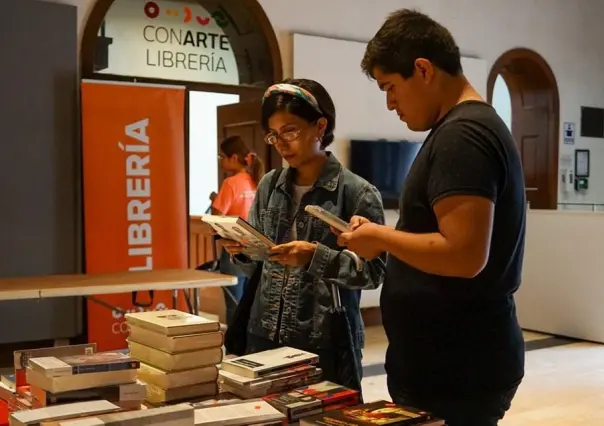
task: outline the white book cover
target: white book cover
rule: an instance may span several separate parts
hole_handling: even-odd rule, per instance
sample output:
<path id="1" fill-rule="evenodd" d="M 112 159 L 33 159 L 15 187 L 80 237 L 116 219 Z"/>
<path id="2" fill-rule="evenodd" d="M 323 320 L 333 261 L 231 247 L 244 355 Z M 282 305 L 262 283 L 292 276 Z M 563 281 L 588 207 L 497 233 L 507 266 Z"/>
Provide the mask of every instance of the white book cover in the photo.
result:
<path id="1" fill-rule="evenodd" d="M 187 334 L 214 332 L 220 330 L 220 323 L 211 319 L 172 309 L 167 310 L 127 313 L 125 316 L 127 322 L 140 327 L 159 332 L 165 335 L 172 336 Z"/>
<path id="2" fill-rule="evenodd" d="M 284 347 L 271 350 L 229 359 L 222 362 L 222 369 L 231 373 L 246 377 L 257 378 L 278 370 L 302 364 L 316 364 L 318 361 L 318 355 L 301 350 L 288 347 Z"/>
<path id="3" fill-rule="evenodd" d="M 92 415 L 96 415 L 104 413 L 119 411 L 121 408 L 105 400 L 94 401 L 65 404 L 17 412 L 11 414 L 11 420 L 15 421 L 19 424 L 27 425 L 33 423 L 39 423 L 46 420 L 56 420 L 65 419 L 78 416 Z"/>
<path id="4" fill-rule="evenodd" d="M 234 426 L 255 424 L 282 421 L 287 417 L 263 400 L 252 400 L 239 403 L 224 405 L 220 405 L 204 408 L 195 409 L 195 426 Z"/>
<path id="5" fill-rule="evenodd" d="M 242 218 L 234 216 L 225 216 L 207 215 L 200 217 L 202 221 L 210 225 L 221 237 L 238 242 L 246 248 L 245 254 L 254 259 L 260 260 L 264 259 L 266 251 L 275 246 L 275 243 L 252 226 Z"/>

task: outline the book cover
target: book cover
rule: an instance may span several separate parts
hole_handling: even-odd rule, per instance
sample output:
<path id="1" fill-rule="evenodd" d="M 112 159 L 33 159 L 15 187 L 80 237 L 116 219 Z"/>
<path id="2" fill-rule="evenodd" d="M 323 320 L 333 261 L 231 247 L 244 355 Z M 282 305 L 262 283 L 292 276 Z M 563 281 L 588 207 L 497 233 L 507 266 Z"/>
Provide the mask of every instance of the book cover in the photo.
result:
<path id="1" fill-rule="evenodd" d="M 277 422 L 285 420 L 286 416 L 264 401 L 260 400 L 253 400 L 233 404 L 212 406 L 205 408 L 199 408 L 195 410 L 195 426 L 231 426 L 248 425 Z"/>
<path id="2" fill-rule="evenodd" d="M 161 333 L 131 324 L 129 326 L 129 340 L 170 353 L 178 353 L 220 347 L 223 345 L 223 335 L 222 331 L 181 335 L 177 336 L 167 336 Z"/>
<path id="3" fill-rule="evenodd" d="M 302 364 L 314 364 L 318 363 L 318 355 L 289 347 L 283 347 L 271 350 L 225 360 L 222 363 L 222 369 L 226 371 L 246 377 L 255 378 L 260 377 L 273 372 L 279 370 Z"/>
<path id="4" fill-rule="evenodd" d="M 237 375 L 225 370 L 220 370 L 219 375 L 220 373 L 221 378 L 237 386 L 254 388 L 255 387 L 269 387 L 276 381 L 284 379 L 286 381 L 290 378 L 304 377 L 314 375 L 317 370 L 321 370 L 314 365 L 300 365 L 287 368 L 263 375 L 263 377 L 253 378 Z"/>
<path id="5" fill-rule="evenodd" d="M 154 311 L 131 313 L 127 313 L 125 316 L 127 323 L 161 333 L 167 336 L 176 336 L 188 334 L 215 332 L 220 331 L 220 323 L 203 317 L 176 310 L 162 310 L 160 311 Z"/>
<path id="6" fill-rule="evenodd" d="M 61 357 L 49 357 L 31 358 L 28 363 L 31 368 L 42 372 L 49 377 L 58 377 L 71 375 L 95 373 L 124 370 L 135 369 L 140 368 L 140 362 L 127 355 L 120 352 L 103 352 L 86 355 L 77 355 Z"/>
<path id="7" fill-rule="evenodd" d="M 427 412 L 408 407 L 404 407 L 384 401 L 377 401 L 372 403 L 360 405 L 336 411 L 332 411 L 307 418 L 301 419 L 300 426 L 337 426 L 345 424 L 348 426 L 410 426 L 419 425 L 427 421 L 432 420 L 432 416 Z"/>
<path id="8" fill-rule="evenodd" d="M 223 354 L 222 348 L 213 348 L 176 354 L 172 354 L 158 350 L 154 348 L 136 343 L 128 340 L 131 355 L 138 360 L 148 365 L 154 366 L 168 372 L 187 370 L 209 366 L 220 364 L 222 360 Z"/>
<path id="9" fill-rule="evenodd" d="M 328 381 L 325 381 L 300 387 L 295 389 L 295 391 L 303 395 L 312 396 L 322 401 L 322 406 L 328 406 L 341 403 L 345 401 L 353 401 L 357 402 L 359 399 L 359 392 Z"/>
<path id="10" fill-rule="evenodd" d="M 189 370 L 170 372 L 165 371 L 147 364 L 141 363 L 141 367 L 138 371 L 138 378 L 146 383 L 157 386 L 164 389 L 170 389 L 193 385 L 199 383 L 216 382 L 218 378 L 218 368 L 214 365 Z"/>

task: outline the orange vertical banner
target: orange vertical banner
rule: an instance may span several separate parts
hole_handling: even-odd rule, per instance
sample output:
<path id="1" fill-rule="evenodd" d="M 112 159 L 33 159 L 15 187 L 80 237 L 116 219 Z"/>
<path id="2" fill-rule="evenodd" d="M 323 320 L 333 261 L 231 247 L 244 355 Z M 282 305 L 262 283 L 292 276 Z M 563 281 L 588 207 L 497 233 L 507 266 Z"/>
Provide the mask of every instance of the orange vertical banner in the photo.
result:
<path id="1" fill-rule="evenodd" d="M 185 105 L 185 89 L 178 87 L 95 81 L 84 81 L 82 85 L 83 171 L 85 251 L 86 273 L 97 273 L 175 268 L 188 267 L 187 230 L 184 123 Z M 121 314 L 89 299 L 88 304 L 88 341 L 97 343 L 99 351 L 126 348 L 127 327 Z M 136 306 L 131 293 L 94 296 L 98 300 L 124 311 L 156 310 L 172 308 L 172 291 L 155 291 L 152 300 L 149 292 L 141 291 L 136 294 Z M 184 301 L 179 298 L 180 308 L 184 310 Z"/>

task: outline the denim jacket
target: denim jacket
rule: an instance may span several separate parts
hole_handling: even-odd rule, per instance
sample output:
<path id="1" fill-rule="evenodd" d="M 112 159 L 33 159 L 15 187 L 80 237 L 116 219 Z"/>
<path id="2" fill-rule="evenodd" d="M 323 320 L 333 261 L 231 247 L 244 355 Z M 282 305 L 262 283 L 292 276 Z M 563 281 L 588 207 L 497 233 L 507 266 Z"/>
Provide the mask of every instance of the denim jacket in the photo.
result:
<path id="1" fill-rule="evenodd" d="M 384 214 L 381 196 L 374 186 L 343 167 L 330 153 L 322 173 L 312 188 L 303 196 L 297 211 L 293 212 L 292 186 L 296 169 L 288 168 L 282 170 L 270 199 L 268 192 L 275 170 L 268 173 L 259 183 L 257 193 L 249 214 L 249 222 L 278 245 L 290 241 L 290 230 L 295 218 L 297 226 L 297 239 L 318 243 L 313 259 L 307 267 L 285 267 L 276 262 L 264 261 L 261 278 L 252 308 L 248 330 L 251 334 L 303 349 L 325 349 L 330 347 L 330 309 L 333 305 L 332 283 L 339 288 L 341 303 L 346 309 L 353 336 L 353 343 L 358 350 L 364 346 L 364 329 L 360 313 L 360 290 L 378 288 L 383 282 L 385 274 L 384 257 L 364 262 L 362 271 L 358 272 L 353 258 L 342 253 L 342 248 L 337 245 L 337 239 L 324 222 L 304 212 L 305 205 L 318 205 L 347 221 L 354 215 L 363 216 L 378 224 L 384 224 Z M 239 257 L 235 260 L 247 275 L 251 276 L 256 266 L 255 262 Z"/>

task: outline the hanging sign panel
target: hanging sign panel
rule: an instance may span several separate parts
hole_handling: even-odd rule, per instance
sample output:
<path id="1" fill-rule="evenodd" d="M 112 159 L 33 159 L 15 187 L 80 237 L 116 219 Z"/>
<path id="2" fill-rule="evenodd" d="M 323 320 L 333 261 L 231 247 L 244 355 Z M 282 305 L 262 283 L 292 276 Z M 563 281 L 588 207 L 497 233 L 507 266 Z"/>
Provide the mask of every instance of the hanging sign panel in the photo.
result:
<path id="1" fill-rule="evenodd" d="M 83 166 L 84 213 L 86 273 L 99 273 L 188 267 L 184 134 L 185 88 L 95 81 L 86 81 L 82 84 Z M 172 291 L 145 292 L 95 296 L 101 303 L 88 300 L 88 340 L 97 343 L 99 351 L 124 348 L 128 331 L 122 314 L 103 305 L 113 306 L 125 311 L 155 310 L 172 308 Z M 185 301 L 179 300 L 179 308 L 185 310 Z"/>

